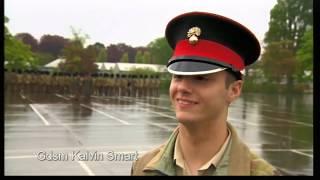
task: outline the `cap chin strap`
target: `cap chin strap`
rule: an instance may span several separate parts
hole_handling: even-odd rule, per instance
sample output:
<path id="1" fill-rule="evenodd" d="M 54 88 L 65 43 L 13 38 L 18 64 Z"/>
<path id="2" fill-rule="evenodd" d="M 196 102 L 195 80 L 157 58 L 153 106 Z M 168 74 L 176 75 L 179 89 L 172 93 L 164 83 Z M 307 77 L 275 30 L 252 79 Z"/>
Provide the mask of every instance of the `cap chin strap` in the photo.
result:
<path id="1" fill-rule="evenodd" d="M 167 69 L 169 73 L 176 75 L 201 75 L 214 73 L 222 71 L 226 69 L 228 68 L 219 68 L 211 70 L 205 71 L 189 72 L 175 71 L 171 69 L 170 68 L 169 66 Z"/>

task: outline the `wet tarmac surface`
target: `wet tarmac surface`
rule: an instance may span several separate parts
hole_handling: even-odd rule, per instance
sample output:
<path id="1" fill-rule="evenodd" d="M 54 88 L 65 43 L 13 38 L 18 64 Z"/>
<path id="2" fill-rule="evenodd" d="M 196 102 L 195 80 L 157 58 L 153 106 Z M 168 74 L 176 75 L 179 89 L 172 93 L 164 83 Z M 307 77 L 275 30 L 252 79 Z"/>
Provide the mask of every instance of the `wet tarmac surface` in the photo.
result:
<path id="1" fill-rule="evenodd" d="M 128 97 L 101 97 L 93 96 L 90 103 L 73 103 L 70 96 L 58 94 L 10 94 L 6 93 L 5 105 L 5 175 L 130 175 L 132 160 L 164 142 L 169 136 L 177 124 L 174 113 L 171 109 L 168 96 L 136 98 Z M 266 95 L 244 95 L 233 104 L 230 109 L 228 121 L 236 127 L 239 134 L 252 150 L 275 166 L 282 168 L 292 173 L 309 175 L 313 174 L 313 115 L 312 95 L 295 97 L 286 97 Z"/>

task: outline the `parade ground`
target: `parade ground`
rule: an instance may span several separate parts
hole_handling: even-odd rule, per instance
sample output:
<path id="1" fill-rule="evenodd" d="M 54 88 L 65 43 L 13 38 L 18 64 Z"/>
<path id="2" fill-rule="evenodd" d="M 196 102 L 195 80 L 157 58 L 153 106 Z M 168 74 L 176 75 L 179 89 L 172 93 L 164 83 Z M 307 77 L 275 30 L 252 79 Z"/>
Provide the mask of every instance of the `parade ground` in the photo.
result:
<path id="1" fill-rule="evenodd" d="M 130 175 L 132 161 L 146 152 L 164 143 L 177 125 L 174 112 L 171 107 L 169 97 L 163 94 L 158 97 L 99 96 L 91 96 L 91 101 L 73 101 L 72 96 L 55 93 L 39 94 L 9 93 L 5 93 L 5 119 L 4 128 L 5 158 L 4 165 L 5 175 Z M 313 113 L 312 97 L 299 97 L 291 99 L 281 98 L 273 102 L 269 96 L 253 96 L 249 95 L 242 97 L 232 104 L 229 112 L 228 121 L 237 128 L 238 134 L 249 146 L 252 150 L 275 166 L 296 174 L 313 175 Z"/>

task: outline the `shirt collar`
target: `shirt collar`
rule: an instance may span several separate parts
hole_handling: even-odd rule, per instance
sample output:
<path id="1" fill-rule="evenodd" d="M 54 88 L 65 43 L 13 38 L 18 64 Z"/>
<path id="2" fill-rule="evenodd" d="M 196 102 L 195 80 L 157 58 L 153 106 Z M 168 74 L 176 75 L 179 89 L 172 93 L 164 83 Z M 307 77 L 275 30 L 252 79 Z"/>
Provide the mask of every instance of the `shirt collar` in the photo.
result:
<path id="1" fill-rule="evenodd" d="M 220 149 L 209 161 L 199 168 L 199 170 L 205 170 L 209 168 L 211 164 L 215 166 L 216 168 L 218 165 L 218 164 L 222 158 L 226 150 L 227 146 L 229 143 L 231 136 L 231 132 L 228 128 L 228 134 L 227 138 L 224 143 Z"/>
<path id="2" fill-rule="evenodd" d="M 218 165 L 219 168 L 216 169 L 213 174 L 218 175 L 250 175 L 250 171 L 251 171 L 250 167 L 251 161 L 250 152 L 248 148 L 239 138 L 234 127 L 228 122 L 227 122 L 230 138 L 229 143 L 227 146 L 223 156 Z M 161 173 L 157 173 L 155 174 L 168 175 L 176 175 L 176 164 L 173 159 L 175 142 L 178 132 L 178 126 L 171 135 L 168 141 L 159 148 L 159 152 L 151 159 L 143 169 L 144 173 L 148 174 L 149 173 L 151 174 L 157 171 Z"/>
<path id="3" fill-rule="evenodd" d="M 226 150 L 227 146 L 229 143 L 231 136 L 231 132 L 228 127 L 228 134 L 227 138 L 222 146 L 218 152 L 206 163 L 199 168 L 199 170 L 205 170 L 209 168 L 211 166 L 209 165 L 214 165 L 216 167 L 222 158 L 224 153 Z M 184 157 L 183 159 L 181 148 L 179 144 L 179 137 L 178 135 L 175 142 L 174 151 L 174 158 L 176 165 L 177 165 L 183 169 L 187 169 L 186 168 L 184 165 Z"/>
<path id="4" fill-rule="evenodd" d="M 174 151 L 174 155 L 173 159 L 175 160 L 176 165 L 177 165 L 183 169 L 185 169 L 184 164 L 184 158 L 183 158 L 179 143 L 179 135 L 178 135 L 175 142 Z"/>

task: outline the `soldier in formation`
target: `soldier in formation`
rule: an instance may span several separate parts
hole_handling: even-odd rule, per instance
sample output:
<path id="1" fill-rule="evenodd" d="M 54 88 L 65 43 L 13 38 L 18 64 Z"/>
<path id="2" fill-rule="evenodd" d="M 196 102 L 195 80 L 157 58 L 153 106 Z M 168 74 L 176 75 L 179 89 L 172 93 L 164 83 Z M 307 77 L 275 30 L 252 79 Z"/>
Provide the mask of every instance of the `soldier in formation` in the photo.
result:
<path id="1" fill-rule="evenodd" d="M 44 71 L 12 69 L 11 70 L 5 69 L 5 92 L 21 93 L 26 94 L 54 94 L 70 96 L 74 97 L 76 100 L 82 97 L 87 97 L 91 95 L 102 96 L 127 96 L 134 97 L 159 96 L 160 79 L 159 76 L 151 75 L 122 74 L 100 73 L 87 74 L 64 72 L 54 72 Z"/>

